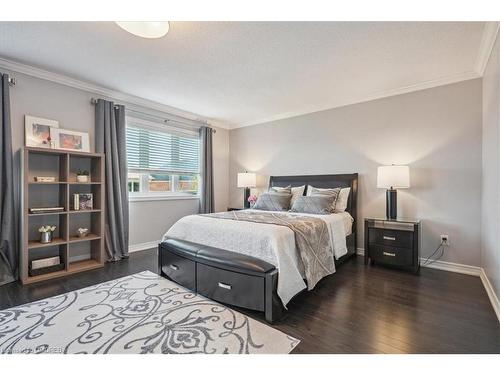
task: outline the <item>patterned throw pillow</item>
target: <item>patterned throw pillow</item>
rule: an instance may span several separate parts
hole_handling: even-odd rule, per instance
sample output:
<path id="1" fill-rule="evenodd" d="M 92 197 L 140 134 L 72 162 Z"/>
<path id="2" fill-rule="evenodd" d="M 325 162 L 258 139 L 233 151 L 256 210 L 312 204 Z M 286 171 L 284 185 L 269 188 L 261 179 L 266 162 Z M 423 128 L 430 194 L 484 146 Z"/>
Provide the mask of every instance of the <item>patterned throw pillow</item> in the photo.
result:
<path id="1" fill-rule="evenodd" d="M 334 199 L 334 195 L 316 195 L 312 196 L 306 196 L 298 197 L 295 201 L 290 211 L 299 213 L 320 214 L 329 214 L 333 213 L 332 203 Z"/>
<path id="2" fill-rule="evenodd" d="M 276 186 L 269 188 L 269 192 L 274 193 L 292 194 L 291 188 L 292 189 L 290 185 L 286 187 L 278 187 Z"/>
<path id="3" fill-rule="evenodd" d="M 286 194 L 271 192 L 267 193 L 264 193 L 259 196 L 253 208 L 253 209 L 271 211 L 288 211 L 290 207 L 290 202 L 292 195 L 290 194 Z"/>
<path id="4" fill-rule="evenodd" d="M 297 198 L 298 197 L 303 196 L 304 192 L 306 186 L 304 185 L 296 187 L 291 187 L 291 185 L 290 185 L 286 187 L 271 187 L 268 192 L 272 192 L 283 193 L 292 194 L 290 205 L 292 207 L 294 203 Z"/>
<path id="5" fill-rule="evenodd" d="M 331 209 L 332 213 L 335 209 L 335 206 L 341 190 L 341 188 L 316 188 L 312 186 L 308 186 L 307 196 L 332 196 L 333 198 Z"/>

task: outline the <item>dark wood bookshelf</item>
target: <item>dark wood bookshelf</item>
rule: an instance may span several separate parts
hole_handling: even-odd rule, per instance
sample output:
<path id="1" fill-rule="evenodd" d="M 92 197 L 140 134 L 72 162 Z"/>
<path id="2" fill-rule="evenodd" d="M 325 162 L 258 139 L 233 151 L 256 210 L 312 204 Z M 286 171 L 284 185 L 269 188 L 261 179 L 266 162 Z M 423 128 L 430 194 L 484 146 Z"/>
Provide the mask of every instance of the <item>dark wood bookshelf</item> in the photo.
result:
<path id="1" fill-rule="evenodd" d="M 22 226 L 22 250 L 20 254 L 20 271 L 22 284 L 27 284 L 47 280 L 102 267 L 105 261 L 104 252 L 104 154 L 89 153 L 29 147 L 24 147 L 22 154 Z M 35 276 L 29 276 L 29 267 L 32 260 L 59 255 L 65 269 Z M 71 195 L 75 193 L 92 193 L 94 206 L 93 210 L 71 210 Z M 42 225 L 57 225 L 55 237 L 50 244 L 42 244 L 39 239 L 38 227 Z M 65 211 L 40 213 L 30 213 L 29 209 L 35 207 L 54 207 L 63 206 Z M 90 181 L 81 183 L 76 180 L 76 172 L 79 168 L 90 171 Z M 76 231 L 82 224 L 92 232 L 84 237 L 79 237 Z M 39 182 L 34 180 L 38 176 L 55 177 L 55 182 Z M 86 254 L 74 254 L 75 249 Z M 88 253 L 88 259 L 80 259 Z"/>

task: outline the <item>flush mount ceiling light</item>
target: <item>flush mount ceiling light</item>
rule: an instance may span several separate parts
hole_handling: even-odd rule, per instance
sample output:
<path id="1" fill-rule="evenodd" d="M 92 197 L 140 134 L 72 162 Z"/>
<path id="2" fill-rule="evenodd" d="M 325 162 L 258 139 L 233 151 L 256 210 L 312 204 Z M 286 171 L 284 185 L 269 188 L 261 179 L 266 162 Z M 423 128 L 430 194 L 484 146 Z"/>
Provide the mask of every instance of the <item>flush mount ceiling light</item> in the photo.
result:
<path id="1" fill-rule="evenodd" d="M 168 33 L 169 29 L 169 22 L 115 22 L 118 26 L 130 33 L 144 38 L 160 38 L 164 36 Z"/>

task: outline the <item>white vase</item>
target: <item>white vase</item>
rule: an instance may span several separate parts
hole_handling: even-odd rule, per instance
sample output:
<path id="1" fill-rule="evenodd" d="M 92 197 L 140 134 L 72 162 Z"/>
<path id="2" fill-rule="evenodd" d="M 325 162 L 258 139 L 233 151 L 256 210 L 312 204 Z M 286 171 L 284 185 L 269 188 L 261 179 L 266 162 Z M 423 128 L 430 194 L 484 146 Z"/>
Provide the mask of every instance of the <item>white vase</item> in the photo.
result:
<path id="1" fill-rule="evenodd" d="M 77 175 L 77 182 L 84 183 L 90 182 L 89 181 L 89 176 L 85 175 Z"/>

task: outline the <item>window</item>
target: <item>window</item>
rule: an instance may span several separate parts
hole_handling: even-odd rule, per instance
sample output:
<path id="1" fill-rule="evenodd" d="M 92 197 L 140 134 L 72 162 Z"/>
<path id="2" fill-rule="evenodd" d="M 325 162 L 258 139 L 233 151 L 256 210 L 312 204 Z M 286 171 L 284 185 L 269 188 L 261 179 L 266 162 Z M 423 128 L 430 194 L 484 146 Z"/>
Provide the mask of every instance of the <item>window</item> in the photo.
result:
<path id="1" fill-rule="evenodd" d="M 199 185 L 200 163 L 200 140 L 196 131 L 178 129 L 135 118 L 127 117 L 126 139 L 128 172 L 128 189 L 131 197 L 192 196 L 197 196 Z"/>

